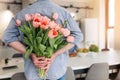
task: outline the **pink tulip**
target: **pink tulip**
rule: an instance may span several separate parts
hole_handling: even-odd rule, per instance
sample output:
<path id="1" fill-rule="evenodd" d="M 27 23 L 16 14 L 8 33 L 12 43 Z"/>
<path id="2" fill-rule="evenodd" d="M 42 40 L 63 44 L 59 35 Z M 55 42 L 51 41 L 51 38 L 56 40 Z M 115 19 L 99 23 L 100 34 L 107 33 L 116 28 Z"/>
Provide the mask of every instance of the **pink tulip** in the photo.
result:
<path id="1" fill-rule="evenodd" d="M 19 26 L 21 26 L 21 20 L 17 19 L 16 21 L 16 25 Z"/>
<path id="2" fill-rule="evenodd" d="M 49 27 L 52 29 L 56 27 L 54 26 L 58 25 L 53 21 L 52 20 L 49 24 Z"/>
<path id="3" fill-rule="evenodd" d="M 32 18 L 33 17 L 29 14 L 25 14 L 25 19 L 26 21 L 30 21 Z"/>
<path id="4" fill-rule="evenodd" d="M 69 36 L 70 34 L 70 30 L 69 30 L 66 28 L 61 28 L 60 31 L 65 37 Z"/>
<path id="5" fill-rule="evenodd" d="M 58 33 L 55 29 L 51 29 L 48 33 L 48 37 L 52 39 L 53 38 L 57 36 L 58 34 Z"/>
<path id="6" fill-rule="evenodd" d="M 74 42 L 74 37 L 72 36 L 67 36 L 67 40 L 66 38 L 67 42 Z"/>
<path id="7" fill-rule="evenodd" d="M 36 17 L 40 16 L 38 17 L 42 16 L 38 13 L 36 13 L 35 12 L 34 17 L 38 16 Z"/>
<path id="8" fill-rule="evenodd" d="M 31 15 L 31 19 L 34 19 L 34 16 L 36 15 L 32 14 Z"/>
<path id="9" fill-rule="evenodd" d="M 55 28 L 56 30 L 60 30 L 61 29 L 60 24 L 57 24 Z"/>
<path id="10" fill-rule="evenodd" d="M 58 17 L 58 13 L 54 13 L 52 17 L 55 21 Z"/>
<path id="11" fill-rule="evenodd" d="M 49 23 L 50 23 L 50 19 L 49 18 L 45 16 L 45 17 L 42 18 L 40 27 L 44 29 L 48 29 Z"/>
<path id="12" fill-rule="evenodd" d="M 38 28 L 40 26 L 42 18 L 41 16 L 34 16 L 33 22 L 33 26 L 36 28 Z"/>

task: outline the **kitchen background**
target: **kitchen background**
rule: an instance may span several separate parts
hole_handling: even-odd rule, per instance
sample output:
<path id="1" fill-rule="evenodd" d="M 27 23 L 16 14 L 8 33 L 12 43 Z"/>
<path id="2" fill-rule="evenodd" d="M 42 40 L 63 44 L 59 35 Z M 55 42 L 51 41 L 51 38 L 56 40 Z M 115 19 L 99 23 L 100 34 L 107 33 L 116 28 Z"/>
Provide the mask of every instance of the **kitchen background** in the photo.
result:
<path id="1" fill-rule="evenodd" d="M 82 44 L 79 45 L 86 46 L 87 43 L 93 43 L 97 44 L 100 48 L 101 49 L 105 48 L 105 0 L 51 0 L 61 6 L 66 8 L 71 14 L 76 21 L 79 25 L 84 35 L 84 40 Z M 13 16 L 17 14 L 20 10 L 31 4 L 35 2 L 37 0 L 0 0 L 0 40 L 3 33 L 10 21 Z M 110 48 L 120 48 L 116 42 L 117 41 L 118 43 L 118 40 L 114 41 L 114 34 L 112 29 L 110 32 L 109 30 L 108 41 L 108 45 L 106 45 Z M 118 25 L 117 23 L 116 25 Z"/>

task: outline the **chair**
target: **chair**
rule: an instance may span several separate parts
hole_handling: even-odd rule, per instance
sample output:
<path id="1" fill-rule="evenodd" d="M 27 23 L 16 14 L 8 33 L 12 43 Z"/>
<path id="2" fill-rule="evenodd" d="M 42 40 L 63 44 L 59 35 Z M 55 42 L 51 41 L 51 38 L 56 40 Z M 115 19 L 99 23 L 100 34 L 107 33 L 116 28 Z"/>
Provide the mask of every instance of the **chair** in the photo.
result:
<path id="1" fill-rule="evenodd" d="M 66 76 L 66 80 L 75 80 L 75 76 L 73 71 L 71 67 L 67 67 Z"/>
<path id="2" fill-rule="evenodd" d="M 120 69 L 115 79 L 116 80 L 120 80 Z"/>
<path id="3" fill-rule="evenodd" d="M 92 65 L 88 71 L 86 75 L 85 80 L 109 80 L 109 65 L 106 63 L 96 63 Z"/>
<path id="4" fill-rule="evenodd" d="M 74 72 L 73 71 L 71 67 L 68 67 L 66 73 L 66 80 L 75 80 Z M 19 72 L 21 73 L 17 73 L 12 76 L 11 80 L 26 80 L 24 73 L 25 72 Z"/>
<path id="5" fill-rule="evenodd" d="M 23 54 L 21 53 L 16 53 L 14 54 L 13 54 L 12 58 L 18 58 L 23 57 Z"/>
<path id="6" fill-rule="evenodd" d="M 24 73 L 25 72 L 20 72 L 15 74 L 14 74 L 11 79 L 12 80 L 26 80 Z"/>
<path id="7" fill-rule="evenodd" d="M 119 73 L 120 69 L 120 64 L 115 64 L 117 65 L 110 65 L 109 67 L 110 73 L 109 74 L 109 78 L 112 80 L 120 80 L 120 71 Z"/>

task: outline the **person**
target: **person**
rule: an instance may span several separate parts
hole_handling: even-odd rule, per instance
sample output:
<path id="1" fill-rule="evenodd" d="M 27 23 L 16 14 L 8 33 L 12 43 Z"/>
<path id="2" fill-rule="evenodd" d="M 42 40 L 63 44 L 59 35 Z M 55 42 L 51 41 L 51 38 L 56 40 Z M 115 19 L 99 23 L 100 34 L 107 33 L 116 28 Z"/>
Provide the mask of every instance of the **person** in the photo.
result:
<path id="1" fill-rule="evenodd" d="M 57 18 L 56 22 L 62 25 L 67 18 L 68 21 L 65 27 L 69 29 L 71 31 L 71 35 L 74 36 L 75 41 L 73 43 L 69 43 L 64 47 L 55 52 L 50 59 L 49 63 L 44 62 L 40 61 L 42 59 L 38 57 L 35 56 L 37 55 L 32 54 L 30 59 L 26 60 L 25 61 L 25 67 L 24 71 L 26 79 L 29 80 L 43 80 L 38 76 L 37 72 L 37 68 L 40 68 L 38 67 L 43 66 L 47 71 L 47 77 L 45 77 L 49 80 L 65 80 L 65 74 L 67 69 L 67 65 L 69 57 L 69 53 L 68 51 L 75 46 L 78 46 L 79 44 L 83 39 L 83 35 L 78 25 L 74 20 L 70 14 L 67 10 L 54 3 L 50 0 L 37 0 L 36 2 L 23 9 L 18 13 L 12 19 L 9 24 L 3 35 L 3 38 L 2 38 L 6 46 L 8 46 L 7 45 L 24 54 L 25 54 L 26 50 L 26 45 L 25 45 L 23 40 L 23 36 L 22 32 L 20 32 L 16 26 L 16 19 L 23 20 L 25 14 L 29 14 L 40 13 L 41 15 L 51 17 L 51 16 L 54 12 L 58 13 L 59 17 Z"/>

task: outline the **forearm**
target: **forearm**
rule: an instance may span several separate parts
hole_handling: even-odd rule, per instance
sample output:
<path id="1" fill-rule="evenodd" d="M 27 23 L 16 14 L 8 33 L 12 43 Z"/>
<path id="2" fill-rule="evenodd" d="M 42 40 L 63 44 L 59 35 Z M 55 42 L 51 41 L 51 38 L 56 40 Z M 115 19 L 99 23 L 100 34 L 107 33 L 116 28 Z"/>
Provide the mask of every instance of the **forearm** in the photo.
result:
<path id="1" fill-rule="evenodd" d="M 75 46 L 74 45 L 73 43 L 68 43 L 66 46 L 58 50 L 54 53 L 53 57 L 56 57 L 57 56 L 70 49 Z"/>
<path id="2" fill-rule="evenodd" d="M 14 41 L 14 42 L 9 43 L 9 47 L 10 46 L 21 53 L 23 53 L 23 55 L 26 51 L 26 48 L 23 44 L 18 41 Z"/>

